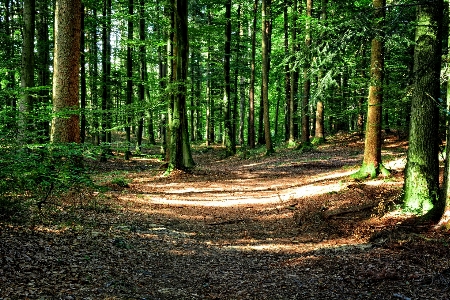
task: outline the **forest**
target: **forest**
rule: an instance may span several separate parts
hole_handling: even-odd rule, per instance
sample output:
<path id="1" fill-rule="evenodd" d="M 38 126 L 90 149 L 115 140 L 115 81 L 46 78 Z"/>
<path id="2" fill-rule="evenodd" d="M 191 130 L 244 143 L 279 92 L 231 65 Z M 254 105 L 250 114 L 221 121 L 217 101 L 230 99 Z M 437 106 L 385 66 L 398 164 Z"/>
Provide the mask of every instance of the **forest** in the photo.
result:
<path id="1" fill-rule="evenodd" d="M 0 0 L 0 299 L 433 299 L 450 299 L 450 245 L 449 126 L 450 104 L 449 1 L 437 0 L 358 0 L 352 1 L 298 0 Z"/>

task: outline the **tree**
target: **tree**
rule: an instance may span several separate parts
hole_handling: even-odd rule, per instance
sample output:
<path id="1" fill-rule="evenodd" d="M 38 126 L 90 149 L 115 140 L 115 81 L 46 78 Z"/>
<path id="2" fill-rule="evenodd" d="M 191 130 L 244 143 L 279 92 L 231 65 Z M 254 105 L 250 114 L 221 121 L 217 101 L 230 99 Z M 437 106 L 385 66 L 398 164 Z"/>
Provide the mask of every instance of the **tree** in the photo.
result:
<path id="1" fill-rule="evenodd" d="M 255 68 L 256 46 L 256 23 L 258 4 L 258 0 L 255 0 L 253 7 L 253 23 L 251 29 L 251 73 L 250 77 L 249 98 L 249 109 L 248 132 L 248 144 L 250 148 L 255 148 L 256 141 L 255 130 L 255 104 L 254 106 L 255 100 L 255 86 L 256 72 Z"/>
<path id="2" fill-rule="evenodd" d="M 236 152 L 235 138 L 233 135 L 233 118 L 231 104 L 231 89 L 230 70 L 231 48 L 231 7 L 232 5 L 231 0 L 227 0 L 225 4 L 225 37 L 224 60 L 224 98 L 223 96 L 224 104 L 224 142 L 226 149 L 226 156 L 233 156 Z"/>
<path id="3" fill-rule="evenodd" d="M 131 124 L 132 120 L 130 112 L 133 100 L 133 60 L 132 56 L 133 52 L 132 46 L 133 38 L 134 24 L 133 20 L 134 8 L 134 0 L 128 0 L 128 26 L 127 57 L 126 61 L 127 71 L 127 77 L 126 100 L 126 109 L 127 113 L 125 130 L 126 134 L 127 149 L 125 152 L 125 159 L 129 161 L 131 154 L 130 148 L 131 142 Z"/>
<path id="4" fill-rule="evenodd" d="M 353 178 L 366 178 L 369 176 L 373 179 L 381 173 L 386 176 L 389 175 L 389 171 L 383 166 L 381 158 L 381 149 L 382 141 L 381 137 L 383 89 L 384 67 L 384 32 L 385 4 L 386 0 L 373 0 L 375 25 L 374 27 L 376 34 L 371 43 L 371 83 L 369 89 L 368 106 L 365 143 L 364 158 L 362 166 L 358 172 L 352 175 Z"/>
<path id="5" fill-rule="evenodd" d="M 80 142 L 80 133 L 78 108 L 79 102 L 79 81 L 80 59 L 81 12 L 81 0 L 57 0 L 56 2 L 54 35 L 55 39 L 53 85 L 53 112 L 55 115 L 52 121 L 51 141 L 55 143 L 61 143 Z"/>
<path id="6" fill-rule="evenodd" d="M 289 142 L 290 144 L 294 143 L 297 138 L 298 130 L 297 110 L 298 106 L 297 100 L 298 86 L 298 80 L 299 74 L 295 56 L 298 50 L 297 31 L 297 13 L 298 15 L 297 6 L 297 0 L 293 0 L 292 8 L 292 12 L 291 41 L 291 52 L 290 75 L 290 86 L 289 113 Z"/>
<path id="7" fill-rule="evenodd" d="M 20 117 L 19 119 L 20 139 L 24 145 L 29 139 L 27 136 L 31 123 L 30 117 L 33 107 L 33 97 L 30 88 L 34 87 L 34 42 L 35 20 L 35 0 L 24 0 L 23 17 L 24 22 L 23 31 L 22 61 L 21 70 L 21 88 L 24 90 L 19 102 Z"/>
<path id="8" fill-rule="evenodd" d="M 312 38 L 311 21 L 312 16 L 313 0 L 306 0 L 306 9 L 305 48 L 306 55 L 305 56 L 304 80 L 303 90 L 302 109 L 302 128 L 301 141 L 304 147 L 310 145 L 310 131 L 309 102 L 311 91 L 311 78 L 310 80 L 311 72 L 310 73 L 311 65 L 311 42 Z"/>
<path id="9" fill-rule="evenodd" d="M 440 217 L 445 204 L 445 198 L 439 199 L 439 163 L 438 159 L 439 143 L 438 127 L 439 123 L 439 112 L 438 101 L 440 94 L 440 76 L 443 9 L 443 0 L 438 0 L 428 3 L 419 5 L 417 12 L 417 22 L 414 53 L 414 87 L 411 106 L 411 118 L 408 153 L 403 192 L 403 209 L 420 214 L 426 214 L 432 217 Z"/>
<path id="10" fill-rule="evenodd" d="M 188 124 L 186 106 L 186 87 L 187 83 L 189 46 L 188 39 L 188 0 L 171 0 L 169 10 L 171 14 L 171 35 L 172 39 L 171 78 L 171 83 L 172 97 L 169 104 L 169 118 L 168 122 L 169 128 L 169 139 L 168 149 L 169 163 L 167 171 L 168 174 L 174 169 L 185 170 L 194 166 L 190 147 L 188 129 Z"/>
<path id="11" fill-rule="evenodd" d="M 274 152 L 272 143 L 270 127 L 269 108 L 269 68 L 270 64 L 269 60 L 270 40 L 271 4 L 271 0 L 262 0 L 262 94 L 264 113 L 264 133 L 266 149 L 266 154 L 270 154 Z"/>

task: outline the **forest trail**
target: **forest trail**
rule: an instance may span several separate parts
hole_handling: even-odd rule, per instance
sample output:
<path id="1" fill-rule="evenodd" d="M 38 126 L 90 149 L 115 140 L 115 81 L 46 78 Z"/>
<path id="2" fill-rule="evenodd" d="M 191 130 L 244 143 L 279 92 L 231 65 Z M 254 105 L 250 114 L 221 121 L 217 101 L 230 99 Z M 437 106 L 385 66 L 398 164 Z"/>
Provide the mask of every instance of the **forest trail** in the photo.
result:
<path id="1" fill-rule="evenodd" d="M 166 178 L 158 167 L 160 162 L 151 158 L 135 158 L 129 162 L 116 158 L 113 163 L 97 165 L 110 190 L 82 203 L 79 207 L 49 211 L 45 222 L 15 225 L 0 223 L 0 299 L 308 299 L 448 299 L 450 286 L 449 237 L 445 233 L 432 231 L 427 225 L 412 226 L 404 216 L 384 213 L 397 200 L 403 180 L 402 169 L 405 158 L 406 144 L 391 137 L 386 139 L 383 151 L 384 159 L 394 171 L 392 178 L 361 182 L 351 181 L 347 176 L 356 170 L 362 159 L 363 141 L 355 136 L 339 136 L 313 151 L 305 153 L 283 149 L 268 157 L 258 154 L 248 157 L 221 158 L 221 148 L 194 148 L 194 156 L 197 166 L 191 173 L 176 172 Z M 125 177 L 128 186 L 115 183 L 113 176 Z"/>

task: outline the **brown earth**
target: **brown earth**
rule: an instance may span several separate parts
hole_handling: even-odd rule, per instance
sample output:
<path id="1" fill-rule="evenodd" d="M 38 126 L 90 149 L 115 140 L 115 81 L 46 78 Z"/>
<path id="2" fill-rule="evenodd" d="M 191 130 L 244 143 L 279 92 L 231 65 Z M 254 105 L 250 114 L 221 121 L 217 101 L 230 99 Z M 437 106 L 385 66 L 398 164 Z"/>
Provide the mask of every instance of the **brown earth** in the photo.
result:
<path id="1" fill-rule="evenodd" d="M 435 230 L 432 224 L 420 223 L 394 210 L 400 196 L 405 158 L 406 144 L 393 136 L 386 137 L 383 152 L 384 163 L 392 169 L 392 177 L 355 183 L 347 176 L 356 171 L 362 159 L 363 142 L 358 136 L 338 135 L 313 151 L 304 153 L 288 149 L 277 149 L 276 154 L 266 157 L 256 151 L 242 151 L 234 157 L 222 159 L 223 149 L 219 147 L 194 146 L 194 156 L 197 166 L 191 173 L 176 172 L 164 177 L 158 159 L 137 157 L 127 162 L 118 157 L 108 163 L 92 163 L 98 183 L 110 187 L 106 193 L 75 191 L 62 199 L 52 199 L 43 211 L 31 214 L 28 221 L 22 223 L 0 222 L 0 299 L 450 299 L 450 259 L 449 236 L 445 230 Z"/>

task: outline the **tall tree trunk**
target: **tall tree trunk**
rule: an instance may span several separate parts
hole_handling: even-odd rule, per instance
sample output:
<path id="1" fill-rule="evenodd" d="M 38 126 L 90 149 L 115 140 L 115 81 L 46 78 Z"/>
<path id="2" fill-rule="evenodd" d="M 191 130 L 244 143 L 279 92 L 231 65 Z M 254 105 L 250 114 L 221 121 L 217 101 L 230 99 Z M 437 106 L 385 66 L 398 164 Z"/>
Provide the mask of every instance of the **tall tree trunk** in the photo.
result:
<path id="1" fill-rule="evenodd" d="M 314 139 L 316 144 L 323 142 L 325 138 L 324 117 L 324 101 L 323 103 L 324 98 L 322 95 L 317 101 L 316 105 L 315 126 Z M 323 27 L 326 27 L 327 11 L 328 0 L 321 0 L 321 15 L 320 19 Z M 318 84 L 319 86 L 323 75 L 323 70 L 321 70 L 318 80 Z M 325 38 L 324 37 L 323 33 L 321 38 Z M 323 96 L 326 93 L 322 92 Z"/>
<path id="2" fill-rule="evenodd" d="M 90 56 L 90 68 L 89 66 L 91 80 L 90 81 L 91 101 L 91 105 L 93 112 L 93 119 L 92 123 L 93 135 L 93 144 L 97 146 L 100 144 L 99 112 L 98 87 L 98 44 L 97 46 L 98 41 L 97 26 L 95 25 L 91 28 L 92 40 L 90 46 L 93 55 Z M 98 21 L 97 14 L 97 10 L 94 8 L 92 12 L 94 20 Z"/>
<path id="3" fill-rule="evenodd" d="M 224 77 L 225 79 L 224 86 L 224 142 L 226 149 L 226 156 L 231 156 L 235 154 L 236 150 L 235 139 L 233 135 L 233 121 L 231 99 L 231 90 L 230 69 L 231 47 L 231 7 L 232 5 L 231 0 L 227 0 L 225 7 L 225 18 L 226 22 L 225 29 L 225 39 L 224 62 Z"/>
<path id="4" fill-rule="evenodd" d="M 420 214 L 427 214 L 431 217 L 440 217 L 445 205 L 445 196 L 439 202 L 439 162 L 438 158 L 439 144 L 439 136 L 438 132 L 439 120 L 438 98 L 440 97 L 440 78 L 443 7 L 443 1 L 440 0 L 419 5 L 417 13 L 418 15 L 415 39 L 414 62 L 414 89 L 411 106 L 411 119 L 409 139 L 409 144 L 405 177 L 403 200 L 404 209 Z"/>
<path id="5" fill-rule="evenodd" d="M 303 88 L 302 111 L 302 129 L 301 140 L 304 145 L 310 144 L 310 128 L 309 103 L 311 84 L 310 74 L 311 62 L 311 43 L 312 37 L 311 22 L 312 14 L 313 0 L 306 0 L 306 27 L 305 31 L 306 35 L 305 40 L 305 48 L 306 54 L 305 59 L 306 59 L 304 71 L 304 84 Z"/>
<path id="6" fill-rule="evenodd" d="M 53 112 L 55 116 L 52 121 L 51 141 L 55 143 L 61 143 L 80 142 L 80 137 L 79 116 L 76 112 L 79 105 L 79 81 L 80 59 L 81 10 L 81 0 L 57 0 L 55 14 L 55 27 L 54 34 L 55 38 L 53 88 Z"/>
<path id="7" fill-rule="evenodd" d="M 31 122 L 31 115 L 33 108 L 33 97 L 30 88 L 34 87 L 34 43 L 35 21 L 35 0 L 25 0 L 23 10 L 23 37 L 22 54 L 21 77 L 21 88 L 23 89 L 23 93 L 20 99 L 19 106 L 20 115 L 19 116 L 19 139 L 22 144 L 26 144 L 30 140 Z"/>
<path id="8" fill-rule="evenodd" d="M 186 106 L 186 85 L 188 69 L 189 46 L 188 35 L 188 0 L 171 0 L 171 10 L 172 16 L 171 26 L 173 33 L 173 56 L 171 66 L 171 76 L 175 91 L 173 99 L 170 104 L 169 111 L 170 115 L 169 122 L 170 135 L 169 152 L 169 165 L 166 173 L 170 173 L 174 169 L 179 169 L 183 170 L 188 169 L 194 166 L 194 162 L 192 158 L 188 130 L 188 124 Z"/>
<path id="9" fill-rule="evenodd" d="M 103 0 L 103 7 L 102 12 L 103 16 L 102 37 L 102 99 L 101 103 L 102 115 L 102 130 L 101 139 L 104 144 L 102 151 L 101 160 L 105 161 L 107 156 L 112 154 L 110 146 L 111 142 L 111 134 L 110 130 L 112 125 L 112 111 L 113 105 L 111 95 L 111 39 L 110 41 L 111 33 L 111 0 Z"/>
<path id="10" fill-rule="evenodd" d="M 290 50 L 289 45 L 289 21 L 288 10 L 289 2 L 288 0 L 284 0 L 283 14 L 284 26 L 284 46 L 286 62 L 285 63 L 285 109 L 284 108 L 285 114 L 285 120 L 284 125 L 285 129 L 285 136 L 284 134 L 285 141 L 288 141 L 290 136 L 290 115 L 291 117 L 290 108 L 290 102 L 291 94 L 290 96 L 291 89 L 289 60 L 288 59 Z"/>
<path id="11" fill-rule="evenodd" d="M 262 92 L 264 112 L 264 132 L 266 148 L 266 154 L 270 154 L 274 152 L 271 136 L 270 126 L 269 103 L 269 77 L 270 63 L 269 59 L 271 43 L 270 33 L 271 19 L 271 0 L 262 0 Z"/>
<path id="12" fill-rule="evenodd" d="M 379 33 L 372 39 L 371 50 L 371 84 L 369 88 L 368 107 L 364 156 L 362 167 L 357 173 L 352 175 L 353 178 L 365 178 L 369 176 L 373 179 L 380 174 L 388 175 L 389 171 L 382 166 L 381 155 L 381 150 L 382 142 L 381 138 L 382 122 L 383 81 L 384 75 L 384 36 L 383 31 L 385 12 L 385 0 L 373 0 L 373 4 L 375 11 L 374 17 L 375 19 L 374 29 Z"/>
<path id="13" fill-rule="evenodd" d="M 44 118 L 38 125 L 40 140 L 42 142 L 48 141 L 50 132 L 48 117 L 45 110 L 50 101 L 49 88 L 50 84 L 50 51 L 49 28 L 49 21 L 50 15 L 48 6 L 49 6 L 48 0 L 42 0 L 37 3 L 36 27 L 37 31 L 36 52 L 36 61 L 35 65 L 37 69 L 38 82 L 37 84 L 41 87 L 38 93 L 39 95 L 40 112 L 44 115 Z"/>
<path id="14" fill-rule="evenodd" d="M 241 34 L 240 36 L 241 28 L 241 6 L 239 3 L 237 11 L 237 27 L 238 33 L 236 36 L 237 41 L 236 42 L 235 56 L 234 79 L 234 87 L 233 108 L 233 112 L 232 116 L 233 122 L 233 133 L 232 135 L 235 141 L 234 142 L 236 145 L 237 127 L 239 118 L 238 117 L 238 109 L 239 89 L 238 85 L 239 73 L 239 61 L 241 52 L 240 51 L 240 42 Z"/>
<path id="15" fill-rule="evenodd" d="M 137 129 L 136 140 L 137 138 L 136 147 L 136 151 L 140 153 L 142 145 L 144 124 L 144 118 L 142 108 L 146 106 L 145 92 L 146 86 L 145 86 L 147 78 L 146 49 L 145 43 L 146 39 L 146 32 L 145 9 L 145 0 L 139 0 L 139 35 L 140 45 L 139 49 L 140 71 L 140 81 L 138 87 L 138 100 L 140 104 L 139 110 L 137 113 Z M 149 132 L 150 140 L 152 136 L 152 132 Z M 150 123 L 151 121 L 151 112 L 150 115 Z"/>
<path id="16" fill-rule="evenodd" d="M 85 47 L 86 47 L 85 42 L 85 35 L 86 37 L 85 28 L 85 7 L 83 3 L 81 6 L 81 27 L 80 50 L 81 55 L 80 60 L 80 64 L 81 68 L 80 73 L 80 110 L 81 108 L 80 117 L 80 142 L 83 143 L 85 142 L 86 134 L 86 99 L 87 95 L 86 76 L 86 59 L 85 52 L 86 54 Z"/>
<path id="17" fill-rule="evenodd" d="M 250 148 L 255 148 L 256 143 L 255 130 L 255 121 L 254 123 L 255 107 L 254 105 L 255 101 L 255 84 L 256 72 L 255 68 L 256 46 L 256 25 L 258 5 L 258 0 L 255 0 L 253 8 L 253 22 L 251 32 L 251 48 L 252 46 L 251 55 L 251 73 L 250 78 L 249 101 L 249 110 L 248 133 L 248 143 Z"/>
<path id="18" fill-rule="evenodd" d="M 298 76 L 299 78 L 298 68 L 296 65 L 296 60 L 295 56 L 298 50 L 297 32 L 298 28 L 297 27 L 298 5 L 297 0 L 293 0 L 292 9 L 292 17 L 291 40 L 291 51 L 290 74 L 290 88 L 289 111 L 289 142 L 290 144 L 294 143 L 298 136 L 298 119 L 297 114 L 298 104 L 298 100 L 297 96 L 298 92 Z"/>
<path id="19" fill-rule="evenodd" d="M 125 160 L 129 160 L 131 155 L 130 147 L 131 145 L 131 128 L 132 118 L 131 111 L 132 113 L 133 91 L 133 56 L 132 58 L 133 51 L 132 47 L 134 27 L 133 17 L 134 13 L 134 0 L 128 0 L 128 26 L 127 57 L 126 61 L 127 71 L 127 77 L 126 100 L 126 127 L 125 125 L 126 137 L 127 149 L 125 153 Z"/>

